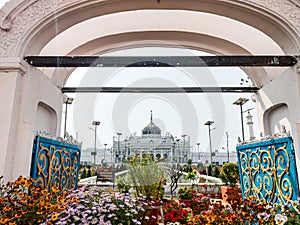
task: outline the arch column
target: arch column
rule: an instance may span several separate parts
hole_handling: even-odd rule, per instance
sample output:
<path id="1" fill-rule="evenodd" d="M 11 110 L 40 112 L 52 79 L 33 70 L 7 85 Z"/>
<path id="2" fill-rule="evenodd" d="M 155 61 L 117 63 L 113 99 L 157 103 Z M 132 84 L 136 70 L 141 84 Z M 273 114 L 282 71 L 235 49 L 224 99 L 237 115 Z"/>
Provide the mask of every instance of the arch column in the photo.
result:
<path id="1" fill-rule="evenodd" d="M 30 66 L 20 58 L 1 58 L 0 61 L 0 148 L 1 155 L 0 160 L 0 175 L 4 175 L 4 179 L 7 181 L 16 179 L 19 175 L 30 176 L 31 161 L 33 142 L 38 129 L 42 131 L 49 131 L 46 124 L 37 124 L 37 117 L 44 111 L 38 110 L 40 103 L 46 106 L 45 110 L 49 108 L 49 112 L 44 113 L 43 117 L 47 116 L 52 118 L 52 122 L 55 124 L 50 135 L 56 136 L 60 133 L 61 115 L 64 97 L 60 90 L 52 82 L 47 76 L 40 71 Z"/>
<path id="2" fill-rule="evenodd" d="M 5 179 L 10 180 L 12 176 L 12 169 L 14 165 L 14 160 L 16 152 L 16 148 L 18 140 L 17 138 L 20 109 L 21 94 L 22 84 L 22 78 L 26 72 L 27 68 L 26 64 L 18 58 L 1 58 L 0 65 L 0 144 L 1 142 L 0 149 L 1 154 L 0 161 L 0 174 L 4 176 Z"/>
<path id="3" fill-rule="evenodd" d="M 289 132 L 293 138 L 295 153 L 296 162 L 297 168 L 300 168 L 300 99 L 300 91 L 299 86 L 300 82 L 296 66 L 287 70 L 286 71 L 263 87 L 258 93 L 256 97 L 257 105 L 259 126 L 259 130 L 265 135 L 272 135 L 281 131 L 281 125 L 285 126 L 287 132 Z M 276 130 L 272 121 L 272 120 L 277 119 L 276 123 L 277 128 Z M 298 181 L 300 181 L 300 175 L 298 172 Z M 282 110 L 275 111 L 281 107 Z M 274 113 L 272 116 L 272 111 Z"/>

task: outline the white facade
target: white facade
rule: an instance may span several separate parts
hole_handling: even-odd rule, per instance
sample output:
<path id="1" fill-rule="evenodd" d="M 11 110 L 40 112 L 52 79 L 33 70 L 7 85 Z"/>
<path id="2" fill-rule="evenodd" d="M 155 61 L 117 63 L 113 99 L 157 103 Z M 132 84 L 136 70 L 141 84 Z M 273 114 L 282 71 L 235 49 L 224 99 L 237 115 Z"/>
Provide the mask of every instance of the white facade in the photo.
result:
<path id="1" fill-rule="evenodd" d="M 192 156 L 193 163 L 200 163 L 204 165 L 210 164 L 211 159 L 212 158 L 212 163 L 212 164 L 219 165 L 223 165 L 224 163 L 231 162 L 238 162 L 237 158 L 237 154 L 235 151 L 227 152 L 223 152 L 215 151 L 212 153 L 212 157 L 211 156 L 211 154 L 208 152 L 192 152 L 193 158 Z"/>
<path id="2" fill-rule="evenodd" d="M 93 148 L 89 148 L 85 149 L 82 149 L 81 154 L 80 163 L 84 165 L 93 165 L 95 159 L 95 165 L 98 166 L 103 164 L 103 162 L 107 162 L 106 163 L 111 165 L 113 161 L 113 159 L 112 150 L 108 148 L 107 149 L 103 148 L 99 149 L 97 147 L 96 152 L 96 156 L 94 159 L 94 155 L 95 149 Z"/>
<path id="3" fill-rule="evenodd" d="M 150 154 L 159 160 L 163 160 L 170 163 L 177 163 L 182 164 L 187 163 L 188 160 L 192 158 L 191 152 L 190 139 L 188 135 L 182 135 L 181 139 L 176 138 L 169 133 L 162 137 L 160 128 L 155 125 L 152 120 L 152 113 L 151 115 L 150 123 L 142 130 L 142 136 L 131 135 L 128 139 L 122 140 L 118 138 L 114 138 L 113 143 L 113 153 L 115 157 L 115 163 L 118 164 L 123 163 L 131 157 L 138 155 L 142 156 L 145 155 Z"/>

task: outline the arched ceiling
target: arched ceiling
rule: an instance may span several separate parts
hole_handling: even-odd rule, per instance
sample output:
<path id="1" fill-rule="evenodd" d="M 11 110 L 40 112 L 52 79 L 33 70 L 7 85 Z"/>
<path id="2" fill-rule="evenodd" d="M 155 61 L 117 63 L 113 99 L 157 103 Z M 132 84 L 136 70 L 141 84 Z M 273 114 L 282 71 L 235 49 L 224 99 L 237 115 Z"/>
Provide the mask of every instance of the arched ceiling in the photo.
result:
<path id="1" fill-rule="evenodd" d="M 77 24 L 59 34 L 46 45 L 41 51 L 40 55 L 66 55 L 75 48 L 83 44 L 92 40 L 110 35 L 135 32 L 147 32 L 178 31 L 195 34 L 200 34 L 213 37 L 227 41 L 239 46 L 254 55 L 265 54 L 284 54 L 278 45 L 269 37 L 260 31 L 243 23 L 231 19 L 226 17 L 200 12 L 177 10 L 139 10 L 137 11 L 130 11 L 110 14 L 94 18 Z"/>
<path id="2" fill-rule="evenodd" d="M 41 51 L 39 55 L 99 55 L 111 51 L 115 51 L 119 49 L 147 46 L 159 46 L 195 49 L 221 55 L 282 55 L 284 53 L 277 43 L 269 37 L 260 31 L 243 23 L 221 16 L 199 12 L 178 10 L 174 11 L 164 10 L 137 10 L 111 14 L 94 18 L 80 23 L 73 26 L 59 34 L 48 43 Z M 250 74 L 254 83 L 259 86 L 274 78 L 283 71 L 276 69 L 276 73 L 272 72 L 269 78 L 265 79 L 266 72 L 262 69 L 245 68 L 246 73 Z"/>
<path id="3" fill-rule="evenodd" d="M 0 44 L 0 54 L 5 55 L 69 55 L 75 52 L 85 54 L 84 50 L 93 48 L 94 54 L 99 54 L 126 46 L 128 48 L 146 39 L 137 39 L 134 34 L 141 38 L 143 33 L 149 35 L 148 40 L 164 43 L 169 43 L 171 39 L 159 34 L 166 33 L 173 35 L 177 45 L 219 54 L 240 54 L 267 55 L 298 54 L 300 24 L 298 19 L 300 11 L 296 4 L 289 0 L 271 1 L 249 0 L 159 0 L 100 0 L 96 1 L 84 0 L 57 0 L 53 2 L 48 0 L 32 0 L 28 1 L 12 0 L 3 9 L 0 15 L 0 27 L 9 35 L 1 35 Z M 283 69 L 260 68 L 251 70 L 249 74 L 257 85 L 262 85 L 278 76 Z M 115 45 L 99 46 L 99 40 L 108 40 L 109 37 L 115 37 Z M 197 40 L 190 40 L 188 36 L 193 36 Z M 124 36 L 128 39 L 117 39 Z M 211 41 L 205 42 L 208 37 Z M 218 42 L 220 47 L 215 48 Z"/>

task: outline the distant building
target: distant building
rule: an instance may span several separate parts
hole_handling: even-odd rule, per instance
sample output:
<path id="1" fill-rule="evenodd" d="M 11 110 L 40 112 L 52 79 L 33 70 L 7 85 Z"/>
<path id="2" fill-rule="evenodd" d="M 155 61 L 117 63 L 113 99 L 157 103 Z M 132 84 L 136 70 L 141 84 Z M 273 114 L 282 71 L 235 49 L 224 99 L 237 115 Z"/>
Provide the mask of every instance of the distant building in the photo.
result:
<path id="1" fill-rule="evenodd" d="M 193 155 L 192 160 L 195 164 L 199 162 L 205 165 L 206 164 L 210 164 L 211 157 L 209 152 L 193 152 Z M 212 163 L 216 165 L 223 165 L 224 163 L 228 162 L 228 156 L 227 152 L 221 151 L 216 151 L 212 153 Z M 237 162 L 237 153 L 235 152 L 229 152 L 229 162 Z"/>
<path id="2" fill-rule="evenodd" d="M 161 130 L 158 126 L 154 124 L 151 110 L 151 115 L 150 122 L 142 131 L 142 135 L 140 136 L 132 135 L 128 138 L 123 140 L 120 139 L 121 134 L 119 132 L 117 137 L 113 137 L 113 146 L 112 148 L 115 160 L 114 163 L 117 164 L 123 163 L 127 160 L 136 155 L 142 156 L 150 153 L 154 157 L 160 160 L 163 160 L 170 163 L 181 163 L 179 164 L 187 163 L 188 160 L 192 158 L 191 151 L 190 141 L 190 137 L 186 135 L 182 135 L 182 139 L 176 139 L 172 134 L 168 133 L 164 136 L 161 135 Z"/>
<path id="3" fill-rule="evenodd" d="M 109 164 L 111 164 L 113 160 L 112 158 L 111 149 L 107 148 L 108 149 L 102 148 L 100 149 L 96 149 L 96 154 L 95 163 L 96 165 L 100 165 L 103 164 L 103 160 Z M 93 148 L 89 148 L 85 149 L 82 149 L 81 154 L 81 158 L 80 160 L 81 164 L 88 165 L 93 165 L 94 163 L 94 155 L 95 149 Z"/>

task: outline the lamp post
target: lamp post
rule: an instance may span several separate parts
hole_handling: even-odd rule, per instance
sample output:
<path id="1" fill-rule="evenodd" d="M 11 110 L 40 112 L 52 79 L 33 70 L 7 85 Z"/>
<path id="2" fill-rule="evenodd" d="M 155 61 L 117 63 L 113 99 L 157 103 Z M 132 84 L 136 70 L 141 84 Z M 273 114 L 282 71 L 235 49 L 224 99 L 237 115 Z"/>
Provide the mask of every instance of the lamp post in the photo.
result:
<path id="1" fill-rule="evenodd" d="M 211 136 L 211 130 L 210 126 L 215 122 L 213 121 L 208 121 L 203 124 L 208 126 L 209 135 L 209 139 L 210 151 L 210 155 L 211 161 L 210 159 L 210 164 L 212 164 L 212 151 Z"/>
<path id="2" fill-rule="evenodd" d="M 98 121 L 93 121 L 92 124 L 93 125 L 95 126 L 94 131 L 95 131 L 94 144 L 94 150 L 93 154 L 94 158 L 94 169 L 96 169 L 96 154 L 97 156 L 96 147 L 97 133 L 97 126 L 101 125 L 100 124 L 100 122 Z"/>
<path id="3" fill-rule="evenodd" d="M 183 156 L 183 160 L 187 160 L 187 153 L 185 147 L 185 137 L 187 136 L 185 133 L 183 136 L 182 134 L 183 142 L 183 151 L 182 152 Z"/>
<path id="4" fill-rule="evenodd" d="M 239 105 L 240 107 L 241 120 L 242 132 L 242 137 L 243 141 L 245 141 L 244 134 L 243 118 L 243 114 L 242 105 L 246 103 L 249 99 L 240 97 L 240 98 L 236 100 L 233 104 L 235 105 Z"/>
<path id="5" fill-rule="evenodd" d="M 171 165 L 173 165 L 174 161 L 175 150 L 176 146 L 176 142 L 174 141 L 172 146 L 171 159 Z"/>
<path id="6" fill-rule="evenodd" d="M 65 121 L 64 126 L 64 138 L 66 138 L 66 131 L 67 117 L 67 108 L 68 104 L 72 104 L 72 103 L 74 99 L 75 98 L 70 98 L 68 97 L 65 102 L 65 119 L 64 123 Z"/>
<path id="7" fill-rule="evenodd" d="M 104 160 L 105 162 L 106 149 L 107 144 L 105 142 L 104 147 L 105 145 L 104 154 Z"/>
<path id="8" fill-rule="evenodd" d="M 228 132 L 226 132 L 227 144 L 227 153 L 228 163 L 230 159 L 229 158 L 229 137 Z"/>
<path id="9" fill-rule="evenodd" d="M 178 161 L 180 164 L 180 144 L 179 146 L 180 139 L 176 139 L 177 143 L 177 149 L 176 149 L 178 153 L 177 155 L 178 157 Z"/>
<path id="10" fill-rule="evenodd" d="M 120 136 L 123 134 L 121 133 L 117 133 L 118 137 L 118 159 L 120 156 Z"/>
<path id="11" fill-rule="evenodd" d="M 200 143 L 197 143 L 198 149 L 197 147 L 198 151 L 198 163 L 200 163 L 200 153 L 199 146 L 200 148 Z"/>
<path id="12" fill-rule="evenodd" d="M 124 152 L 125 160 L 126 162 L 127 148 L 127 139 L 125 139 L 124 142 Z"/>

